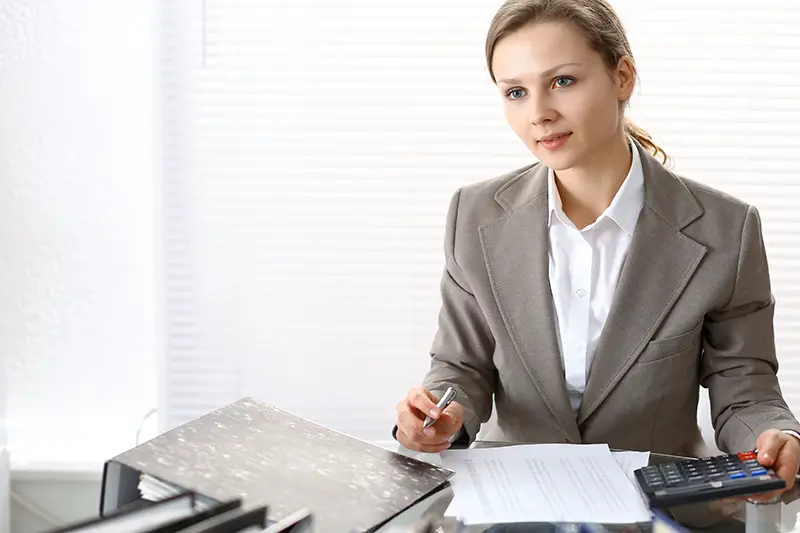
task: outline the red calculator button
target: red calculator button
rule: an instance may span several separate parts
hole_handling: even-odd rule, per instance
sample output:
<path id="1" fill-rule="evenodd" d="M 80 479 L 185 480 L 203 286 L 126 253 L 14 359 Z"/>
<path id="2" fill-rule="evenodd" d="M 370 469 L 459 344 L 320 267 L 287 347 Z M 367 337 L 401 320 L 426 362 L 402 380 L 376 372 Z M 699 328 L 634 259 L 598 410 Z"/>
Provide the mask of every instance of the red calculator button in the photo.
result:
<path id="1" fill-rule="evenodd" d="M 738 455 L 741 460 L 744 461 L 755 459 L 756 459 L 757 455 L 753 452 L 745 452 L 743 453 L 739 453 Z"/>

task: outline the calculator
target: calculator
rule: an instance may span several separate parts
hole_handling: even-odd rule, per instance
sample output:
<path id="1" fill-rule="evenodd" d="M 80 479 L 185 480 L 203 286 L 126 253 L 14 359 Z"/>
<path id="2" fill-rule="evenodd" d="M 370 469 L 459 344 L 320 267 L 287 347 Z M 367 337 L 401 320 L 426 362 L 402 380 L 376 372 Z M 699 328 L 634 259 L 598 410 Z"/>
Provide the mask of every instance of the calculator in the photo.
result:
<path id="1" fill-rule="evenodd" d="M 634 471 L 635 477 L 651 508 L 661 508 L 739 496 L 746 496 L 785 488 L 785 482 L 773 470 L 762 467 L 757 460 L 755 451 L 695 459 L 686 459 L 664 464 L 650 465 Z"/>

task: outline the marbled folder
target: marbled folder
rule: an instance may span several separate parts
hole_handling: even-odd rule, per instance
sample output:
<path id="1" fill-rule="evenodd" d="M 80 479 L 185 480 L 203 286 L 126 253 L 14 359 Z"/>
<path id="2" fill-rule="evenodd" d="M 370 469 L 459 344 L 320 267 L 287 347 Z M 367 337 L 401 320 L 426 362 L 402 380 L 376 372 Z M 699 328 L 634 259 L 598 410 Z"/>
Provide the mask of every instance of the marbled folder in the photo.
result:
<path id="1" fill-rule="evenodd" d="M 454 472 L 435 465 L 399 454 L 332 430 L 252 398 L 245 398 L 165 433 L 114 458 L 107 463 L 103 491 L 105 500 L 100 506 L 115 502 L 119 487 L 107 487 L 127 471 L 130 492 L 132 473 L 148 475 L 218 501 L 241 498 L 244 507 L 268 505 L 269 520 L 276 520 L 302 508 L 309 508 L 314 515 L 315 531 L 326 533 L 347 533 L 375 529 L 428 494 L 442 487 Z"/>

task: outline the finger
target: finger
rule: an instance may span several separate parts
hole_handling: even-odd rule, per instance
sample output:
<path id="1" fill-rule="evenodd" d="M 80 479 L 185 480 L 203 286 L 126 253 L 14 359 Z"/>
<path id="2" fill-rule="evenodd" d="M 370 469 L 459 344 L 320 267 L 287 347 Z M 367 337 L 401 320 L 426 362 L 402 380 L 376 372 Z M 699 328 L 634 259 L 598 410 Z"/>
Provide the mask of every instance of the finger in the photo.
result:
<path id="1" fill-rule="evenodd" d="M 421 451 L 428 453 L 438 453 L 446 450 L 450 448 L 451 444 L 448 440 L 443 443 L 438 445 L 428 446 L 423 446 Z"/>
<path id="2" fill-rule="evenodd" d="M 451 439 L 463 426 L 463 411 L 461 407 L 452 405 L 443 411 L 440 416 L 428 429 L 434 429 L 435 433 L 427 436 L 433 441 L 442 441 Z"/>
<path id="3" fill-rule="evenodd" d="M 402 429 L 406 435 L 417 437 L 423 435 L 423 420 L 419 418 L 418 414 L 406 403 L 398 408 L 398 418 L 397 416 L 398 427 Z"/>
<path id="4" fill-rule="evenodd" d="M 410 437 L 401 431 L 403 430 L 399 428 L 396 435 L 399 442 L 405 447 L 411 450 L 426 453 L 437 453 L 447 449 L 452 445 L 448 440 L 442 443 L 434 444 L 428 444 L 422 443 Z"/>
<path id="5" fill-rule="evenodd" d="M 452 412 L 445 411 L 440 415 L 439 419 L 434 422 L 431 428 L 435 429 L 436 433 L 445 435 L 449 437 L 457 432 L 460 428 L 462 424 L 462 418 Z"/>
<path id="6" fill-rule="evenodd" d="M 450 442 L 450 439 L 456 430 L 451 426 L 436 427 L 441 421 L 428 428 L 423 428 L 422 422 L 411 412 L 407 410 L 401 410 L 398 414 L 398 430 L 402 430 L 407 437 L 419 445 L 424 446 L 439 447 Z"/>
<path id="7" fill-rule="evenodd" d="M 402 428 L 398 424 L 398 429 L 395 436 L 397 440 L 401 445 L 410 450 L 416 451 L 420 451 L 419 449 L 420 445 L 407 435 Z"/>
<path id="8" fill-rule="evenodd" d="M 455 421 L 460 422 L 463 420 L 463 407 L 459 402 L 453 401 L 443 410 L 441 416 L 446 416 Z"/>
<path id="9" fill-rule="evenodd" d="M 800 458 L 798 455 L 797 446 L 790 445 L 789 439 L 794 439 L 794 437 L 788 436 L 778 454 L 773 467 L 776 473 L 786 482 L 786 486 L 785 490 L 789 490 L 793 487 L 800 463 Z"/>
<path id="10" fill-rule="evenodd" d="M 406 435 L 418 442 L 427 445 L 438 445 L 443 443 L 448 440 L 451 433 L 455 433 L 446 425 L 435 427 L 439 422 L 425 429 L 423 422 L 410 409 L 401 409 L 398 413 L 398 427 L 402 428 Z"/>
<path id="11" fill-rule="evenodd" d="M 439 418 L 440 412 L 434 401 L 435 398 L 425 389 L 417 387 L 410 391 L 407 398 L 409 405 L 418 410 L 418 411 L 426 416 L 430 416 L 435 419 Z"/>
<path id="12" fill-rule="evenodd" d="M 768 430 L 761 434 L 758 439 L 756 445 L 758 450 L 758 454 L 757 458 L 760 464 L 767 467 L 772 467 L 776 460 L 784 443 L 786 435 L 776 430 Z"/>

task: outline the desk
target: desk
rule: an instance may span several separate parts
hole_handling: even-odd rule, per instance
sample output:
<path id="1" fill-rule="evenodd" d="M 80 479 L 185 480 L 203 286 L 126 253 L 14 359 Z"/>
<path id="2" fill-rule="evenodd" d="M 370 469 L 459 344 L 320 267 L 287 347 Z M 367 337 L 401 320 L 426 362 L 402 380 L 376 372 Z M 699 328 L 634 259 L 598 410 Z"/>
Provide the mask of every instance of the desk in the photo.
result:
<path id="1" fill-rule="evenodd" d="M 675 520 L 692 532 L 717 533 L 763 533 L 752 527 L 746 528 L 746 518 L 759 510 L 753 504 L 742 502 L 719 502 L 713 502 L 679 507 L 670 510 Z M 410 526 L 423 517 L 442 518 L 453 496 L 452 488 L 448 486 L 420 501 L 378 530 L 381 533 L 390 531 L 397 526 Z M 771 510 L 780 507 L 781 519 L 781 533 L 800 532 L 798 517 L 800 513 L 800 487 L 796 484 L 794 488 L 784 494 L 781 502 L 772 504 Z M 512 525 L 480 526 L 469 526 L 464 533 L 543 533 L 551 531 L 549 526 L 538 524 L 516 524 Z M 437 454 L 424 454 L 413 452 L 399 445 L 397 452 L 421 459 L 439 463 Z M 681 457 L 650 453 L 650 464 L 658 464 L 675 460 Z M 471 446 L 475 448 L 503 446 L 510 444 L 490 441 L 477 441 Z M 445 525 L 441 533 L 449 533 Z"/>

